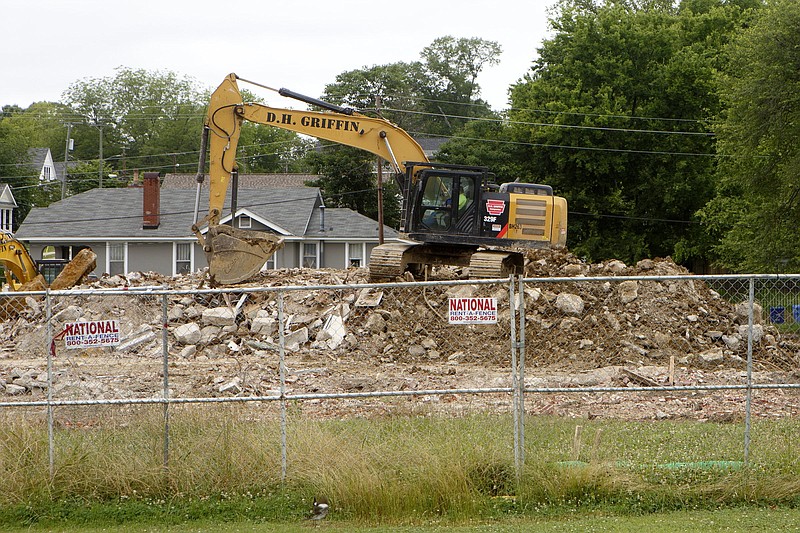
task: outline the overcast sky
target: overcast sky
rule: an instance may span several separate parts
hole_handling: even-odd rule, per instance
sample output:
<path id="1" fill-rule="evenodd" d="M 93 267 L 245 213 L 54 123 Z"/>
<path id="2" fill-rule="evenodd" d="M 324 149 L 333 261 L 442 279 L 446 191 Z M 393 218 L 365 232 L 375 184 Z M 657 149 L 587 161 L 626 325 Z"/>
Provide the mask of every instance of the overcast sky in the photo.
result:
<path id="1" fill-rule="evenodd" d="M 24 108 L 37 101 L 58 101 L 68 86 L 79 79 L 111 77 L 117 67 L 152 70 L 167 70 L 193 78 L 203 87 L 215 88 L 229 72 L 271 87 L 284 87 L 316 97 L 341 72 L 377 65 L 418 60 L 420 51 L 440 36 L 475 37 L 498 42 L 503 50 L 500 65 L 485 68 L 478 79 L 483 97 L 495 109 L 507 108 L 507 89 L 527 72 L 547 31 L 546 10 L 556 0 L 221 0 L 213 2 L 206 0 L 29 0 L 2 2 L 0 9 L 3 30 L 0 34 L 0 105 L 16 104 Z M 249 87 L 272 103 L 273 93 Z"/>

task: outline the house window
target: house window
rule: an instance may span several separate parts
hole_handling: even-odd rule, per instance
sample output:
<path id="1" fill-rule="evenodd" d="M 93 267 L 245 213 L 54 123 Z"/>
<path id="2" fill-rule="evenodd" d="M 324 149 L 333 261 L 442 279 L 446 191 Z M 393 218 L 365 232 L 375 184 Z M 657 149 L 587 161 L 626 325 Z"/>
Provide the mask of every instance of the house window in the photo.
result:
<path id="1" fill-rule="evenodd" d="M 12 232 L 12 209 L 2 209 L 0 212 L 0 230 L 7 232 Z"/>
<path id="2" fill-rule="evenodd" d="M 261 271 L 273 270 L 277 268 L 277 258 L 279 251 L 272 254 L 262 267 Z"/>
<path id="3" fill-rule="evenodd" d="M 302 268 L 317 268 L 317 243 L 304 243 L 303 247 Z"/>
<path id="4" fill-rule="evenodd" d="M 346 266 L 357 268 L 361 267 L 363 264 L 363 243 L 348 243 L 348 265 Z"/>
<path id="5" fill-rule="evenodd" d="M 250 216 L 246 215 L 240 215 L 239 218 L 239 228 L 242 229 L 250 229 L 252 226 L 252 220 Z"/>
<path id="6" fill-rule="evenodd" d="M 192 263 L 191 259 L 192 253 L 192 243 L 175 243 L 175 274 L 186 274 L 192 272 Z"/>
<path id="7" fill-rule="evenodd" d="M 108 248 L 108 273 L 111 275 L 122 275 L 125 273 L 126 265 L 126 256 L 127 248 L 125 243 L 109 243 Z"/>
<path id="8" fill-rule="evenodd" d="M 51 177 L 51 171 L 50 167 L 46 166 L 43 169 L 43 174 L 44 180 L 49 181 Z"/>

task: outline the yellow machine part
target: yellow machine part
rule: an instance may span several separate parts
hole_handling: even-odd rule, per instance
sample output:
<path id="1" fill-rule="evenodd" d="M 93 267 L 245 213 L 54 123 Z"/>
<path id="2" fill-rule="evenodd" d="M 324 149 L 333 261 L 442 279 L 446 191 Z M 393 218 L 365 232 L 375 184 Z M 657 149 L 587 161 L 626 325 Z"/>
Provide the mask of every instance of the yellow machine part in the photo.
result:
<path id="1" fill-rule="evenodd" d="M 2 233 L 0 236 L 0 263 L 13 275 L 13 279 L 7 277 L 7 281 L 14 289 L 35 279 L 39 274 L 38 270 L 33 260 L 23 245 L 8 234 Z"/>
<path id="2" fill-rule="evenodd" d="M 555 247 L 562 247 L 566 246 L 567 218 L 567 206 L 564 198 L 554 196 L 519 194 L 510 194 L 509 228 L 506 237 L 510 239 L 531 240 L 548 242 Z"/>
<path id="3" fill-rule="evenodd" d="M 232 228 L 226 225 L 210 226 L 205 239 L 206 253 L 209 266 L 209 275 L 212 285 L 221 284 L 234 284 L 242 282 L 258 273 L 266 261 L 279 249 L 283 247 L 283 240 L 275 235 L 252 231 Z"/>
<path id="4" fill-rule="evenodd" d="M 241 282 L 256 274 L 273 253 L 283 245 L 278 237 L 259 232 L 236 229 L 219 224 L 232 173 L 237 169 L 236 154 L 242 121 L 268 125 L 363 149 L 394 163 L 401 172 L 405 161 L 427 161 L 424 151 L 408 133 L 387 121 L 355 113 L 347 116 L 333 113 L 275 108 L 258 103 L 244 103 L 238 87 L 236 74 L 229 74 L 212 94 L 205 123 L 208 132 L 209 166 L 209 214 L 192 228 L 204 248 L 209 266 L 209 276 L 214 284 L 233 284 Z M 208 222 L 208 233 L 203 237 L 199 227 Z"/>

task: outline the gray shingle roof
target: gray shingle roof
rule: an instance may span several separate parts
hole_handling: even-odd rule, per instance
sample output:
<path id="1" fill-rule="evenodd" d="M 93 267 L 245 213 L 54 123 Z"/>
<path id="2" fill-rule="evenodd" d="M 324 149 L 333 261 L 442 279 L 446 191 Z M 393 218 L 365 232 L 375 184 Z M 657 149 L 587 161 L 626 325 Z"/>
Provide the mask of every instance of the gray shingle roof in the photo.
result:
<path id="1" fill-rule="evenodd" d="M 347 208 L 325 208 L 324 223 L 325 231 L 321 231 L 320 218 L 320 210 L 316 208 L 311 218 L 306 236 L 319 239 L 330 238 L 348 238 L 352 239 L 365 238 L 378 239 L 378 222 Z M 396 238 L 398 235 L 396 231 L 384 226 L 384 238 Z"/>
<path id="2" fill-rule="evenodd" d="M 281 173 L 283 174 L 241 174 L 239 177 L 239 188 L 276 188 L 299 187 L 306 187 L 305 183 L 311 181 L 317 180 L 320 176 L 312 174 Z M 168 173 L 163 177 L 161 189 L 196 189 L 196 174 L 182 174 Z M 208 187 L 208 179 L 207 175 L 203 186 Z"/>
<path id="3" fill-rule="evenodd" d="M 48 207 L 32 209 L 15 235 L 22 240 L 54 239 L 63 240 L 80 240 L 110 238 L 120 238 L 145 240 L 190 237 L 196 191 L 188 189 L 162 189 L 160 201 L 161 215 L 158 229 L 142 229 L 143 188 L 125 188 L 121 189 L 95 189 L 55 202 Z M 319 209 L 315 209 L 319 200 L 319 188 L 291 188 L 240 189 L 238 195 L 238 208 L 248 210 L 254 217 L 268 221 L 288 231 L 291 235 L 335 238 L 356 237 L 367 238 L 377 236 L 377 222 L 348 209 L 326 209 L 326 232 L 319 232 Z M 199 213 L 201 219 L 208 211 L 208 193 L 201 194 Z M 230 190 L 224 205 L 223 217 L 229 214 Z M 393 230 L 385 228 L 386 237 L 395 236 Z"/>
<path id="4" fill-rule="evenodd" d="M 48 153 L 50 148 L 30 148 L 27 153 L 28 157 L 28 161 L 32 167 L 34 167 L 38 172 L 43 167 Z"/>

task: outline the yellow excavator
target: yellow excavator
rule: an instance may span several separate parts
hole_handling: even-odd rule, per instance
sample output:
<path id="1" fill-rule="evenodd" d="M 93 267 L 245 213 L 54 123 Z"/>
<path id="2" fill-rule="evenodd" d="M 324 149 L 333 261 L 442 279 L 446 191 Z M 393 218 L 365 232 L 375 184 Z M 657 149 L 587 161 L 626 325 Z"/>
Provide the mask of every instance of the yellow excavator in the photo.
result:
<path id="1" fill-rule="evenodd" d="M 54 280 L 49 285 L 37 267 L 35 262 L 28 252 L 24 245 L 10 234 L 5 232 L 0 232 L 0 264 L 6 269 L 6 282 L 12 291 L 42 291 L 48 288 L 55 290 L 60 290 L 69 288 L 80 282 L 82 278 L 94 270 L 96 266 L 96 255 L 90 248 L 84 248 L 65 266 Z"/>
<path id="2" fill-rule="evenodd" d="M 205 121 L 198 175 L 198 199 L 194 207 L 197 213 L 207 150 L 209 155 L 210 198 L 208 215 L 191 227 L 207 254 L 211 281 L 222 284 L 239 283 L 254 275 L 282 244 L 281 239 L 272 234 L 236 229 L 219 223 L 225 197 L 233 173 L 237 171 L 236 152 L 242 121 L 273 126 L 368 151 L 389 162 L 396 171 L 395 178 L 402 193 L 401 224 L 400 231 L 406 242 L 383 244 L 373 248 L 369 262 L 370 277 L 375 281 L 393 279 L 408 270 L 418 273 L 433 265 L 450 265 L 468 267 L 471 278 L 498 278 L 522 272 L 524 265 L 523 249 L 565 247 L 567 227 L 567 205 L 565 199 L 554 195 L 551 186 L 517 182 L 496 185 L 494 176 L 487 167 L 441 164 L 429 161 L 423 149 L 408 133 L 388 121 L 284 89 L 276 90 L 282 96 L 293 98 L 324 111 L 310 111 L 276 108 L 259 103 L 243 103 L 237 80 L 274 90 L 230 73 L 212 94 Z M 206 222 L 209 230 L 203 235 L 201 228 Z"/>

